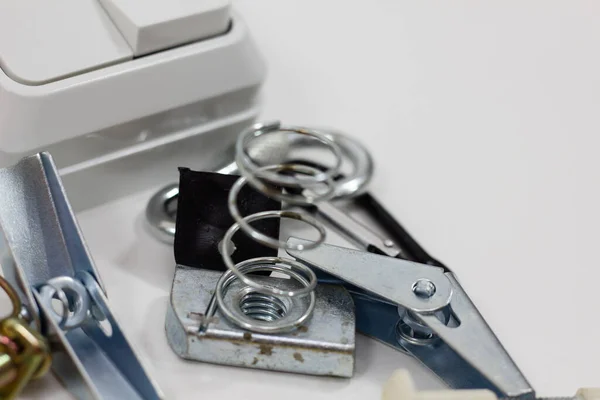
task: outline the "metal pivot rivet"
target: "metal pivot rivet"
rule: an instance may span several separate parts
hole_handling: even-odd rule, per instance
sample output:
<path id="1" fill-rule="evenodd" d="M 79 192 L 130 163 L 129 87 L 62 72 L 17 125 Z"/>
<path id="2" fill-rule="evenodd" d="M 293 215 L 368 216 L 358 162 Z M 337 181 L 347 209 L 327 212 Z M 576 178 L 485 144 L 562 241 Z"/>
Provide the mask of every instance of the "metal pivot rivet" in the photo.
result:
<path id="1" fill-rule="evenodd" d="M 413 292 L 417 297 L 425 299 L 432 297 L 436 293 L 436 288 L 434 284 L 430 280 L 426 279 L 419 279 L 413 284 L 412 288 Z"/>
<path id="2" fill-rule="evenodd" d="M 391 240 L 390 239 L 386 239 L 383 243 L 384 243 L 384 246 L 389 247 L 394 247 L 395 243 Z"/>

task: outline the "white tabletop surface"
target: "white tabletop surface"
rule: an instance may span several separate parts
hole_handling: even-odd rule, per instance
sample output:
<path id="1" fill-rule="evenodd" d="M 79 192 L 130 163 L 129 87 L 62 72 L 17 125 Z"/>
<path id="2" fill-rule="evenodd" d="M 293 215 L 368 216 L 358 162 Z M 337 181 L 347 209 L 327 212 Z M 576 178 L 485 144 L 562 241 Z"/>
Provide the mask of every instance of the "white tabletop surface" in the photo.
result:
<path id="1" fill-rule="evenodd" d="M 508 351 L 540 395 L 572 395 L 578 387 L 599 385 L 600 323 L 598 318 L 600 270 L 598 247 L 600 232 L 600 3 L 589 1 L 459 1 L 430 3 L 396 1 L 243 0 L 233 4 L 246 20 L 268 64 L 269 74 L 264 89 L 264 117 L 302 125 L 331 126 L 345 131 L 366 143 L 377 162 L 372 191 L 435 256 L 450 266 Z M 396 368 L 409 368 L 422 388 L 441 387 L 432 375 L 412 359 L 361 335 L 357 340 L 355 376 L 351 379 L 321 378 L 180 361 L 167 345 L 163 325 L 174 266 L 171 247 L 156 242 L 144 229 L 142 214 L 150 192 L 137 194 L 79 214 L 80 224 L 108 290 L 110 302 L 125 331 L 136 345 L 168 399 L 367 399 L 378 399 L 382 383 Z M 24 398 L 71 398 L 50 377 L 34 384 Z"/>

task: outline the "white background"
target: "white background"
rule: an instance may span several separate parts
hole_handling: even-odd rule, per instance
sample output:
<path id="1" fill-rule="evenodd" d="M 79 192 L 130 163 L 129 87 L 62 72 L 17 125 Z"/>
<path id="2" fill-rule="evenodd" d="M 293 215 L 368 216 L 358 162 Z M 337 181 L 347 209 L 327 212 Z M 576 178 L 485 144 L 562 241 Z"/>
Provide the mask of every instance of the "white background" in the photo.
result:
<path id="1" fill-rule="evenodd" d="M 433 255 L 450 266 L 511 355 L 540 395 L 572 395 L 577 387 L 600 385 L 597 363 L 600 358 L 599 286 L 600 166 L 600 3 L 592 1 L 450 1 L 446 2 L 275 0 L 235 0 L 234 7 L 242 14 L 268 63 L 269 73 L 264 90 L 264 119 L 281 119 L 284 123 L 336 127 L 362 140 L 373 154 L 377 164 L 372 191 Z M 429 373 L 408 357 L 364 337 L 358 337 L 355 377 L 350 380 L 301 376 L 180 361 L 166 344 L 163 325 L 173 270 L 172 249 L 153 240 L 143 228 L 142 212 L 151 192 L 141 193 L 80 214 L 79 221 L 109 292 L 109 299 L 123 327 L 149 364 L 149 369 L 169 399 L 377 399 L 383 382 L 397 368 L 410 368 L 421 388 L 441 386 Z M 46 378 L 27 391 L 26 398 L 70 398 L 55 381 Z"/>

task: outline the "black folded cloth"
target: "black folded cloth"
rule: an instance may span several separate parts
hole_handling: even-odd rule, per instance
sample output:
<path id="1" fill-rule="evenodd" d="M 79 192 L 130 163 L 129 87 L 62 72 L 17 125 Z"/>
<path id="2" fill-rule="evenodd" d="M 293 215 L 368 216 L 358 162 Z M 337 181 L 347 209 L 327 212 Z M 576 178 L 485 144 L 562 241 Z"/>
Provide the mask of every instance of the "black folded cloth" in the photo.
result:
<path id="1" fill-rule="evenodd" d="M 215 270 L 226 270 L 218 246 L 225 233 L 234 222 L 227 205 L 229 191 L 239 176 L 207 172 L 193 171 L 187 168 L 179 168 L 180 175 L 175 238 L 174 245 L 175 260 L 179 264 L 199 268 Z M 247 216 L 256 212 L 281 209 L 281 203 L 265 196 L 246 184 L 239 194 L 237 203 L 241 214 Z M 239 230 L 233 238 L 236 249 L 232 256 L 235 263 L 251 258 L 277 255 L 277 250 L 261 245 Z M 252 223 L 260 232 L 275 238 L 279 237 L 280 218 L 270 218 Z"/>

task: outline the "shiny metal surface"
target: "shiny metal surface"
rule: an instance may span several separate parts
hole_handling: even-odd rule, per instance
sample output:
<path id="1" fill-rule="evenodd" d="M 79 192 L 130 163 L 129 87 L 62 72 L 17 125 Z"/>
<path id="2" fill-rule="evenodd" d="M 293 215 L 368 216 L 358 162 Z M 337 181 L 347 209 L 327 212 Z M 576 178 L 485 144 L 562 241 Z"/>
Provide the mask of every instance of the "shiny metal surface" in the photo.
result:
<path id="1" fill-rule="evenodd" d="M 340 147 L 329 137 L 325 133 L 312 129 L 300 127 L 283 125 L 278 121 L 266 123 L 258 123 L 243 131 L 236 142 L 235 160 L 242 175 L 246 177 L 252 185 L 253 180 L 250 178 L 256 178 L 254 182 L 266 181 L 274 185 L 279 185 L 285 187 L 300 187 L 333 180 L 340 172 L 342 164 L 342 152 Z M 300 178 L 296 176 L 283 175 L 280 170 L 274 170 L 266 169 L 264 164 L 271 165 L 281 164 L 283 162 L 275 163 L 258 163 L 250 155 L 248 148 L 252 148 L 251 143 L 266 135 L 274 133 L 287 133 L 297 135 L 305 140 L 312 140 L 325 146 L 333 155 L 335 160 L 333 166 L 323 171 L 318 171 L 313 175 Z"/>
<path id="2" fill-rule="evenodd" d="M 50 155 L 41 153 L 24 159 L 14 166 L 0 170 L 0 189 L 4 195 L 0 197 L 0 261 L 6 278 L 17 290 L 22 301 L 29 309 L 31 315 L 46 329 L 42 333 L 49 337 L 52 344 L 53 359 L 52 370 L 77 398 L 98 400 L 120 398 L 157 400 L 163 396 L 148 375 L 132 347 L 121 331 L 106 302 L 105 293 L 66 196 L 56 169 Z M 91 304 L 88 308 L 97 312 L 85 312 L 86 319 L 67 330 L 63 330 L 59 325 L 63 318 L 57 318 L 48 300 L 49 292 L 42 297 L 40 291 L 49 281 L 54 286 L 61 286 L 63 279 L 75 280 L 84 287 Z M 98 317 L 105 318 L 110 325 L 110 336 L 99 325 Z"/>
<path id="3" fill-rule="evenodd" d="M 365 191 L 373 176 L 374 164 L 371 156 L 367 149 L 358 141 L 340 132 L 336 132 L 329 130 L 321 130 L 324 134 L 340 147 L 344 158 L 347 158 L 348 163 L 351 168 L 350 172 L 344 173 L 344 177 L 336 182 L 336 187 L 333 199 L 345 199 L 353 197 Z M 310 146 L 308 138 L 300 137 L 293 140 L 289 146 Z"/>
<path id="4" fill-rule="evenodd" d="M 345 164 L 349 165 L 351 170 L 347 173 L 343 179 L 336 181 L 333 195 L 334 200 L 348 198 L 360 193 L 365 190 L 373 174 L 373 162 L 369 153 L 365 147 L 357 141 L 340 133 L 328 131 L 322 131 L 326 136 L 338 145 L 343 155 Z M 150 232 L 159 240 L 166 243 L 172 244 L 174 239 L 176 220 L 176 204 L 178 192 L 178 183 L 173 183 L 162 188 L 150 199 L 146 209 L 146 218 Z M 257 163 L 268 164 L 278 164 L 282 162 L 294 146 L 304 146 L 308 148 L 313 144 L 309 138 L 297 137 L 289 137 L 282 135 L 267 136 L 258 137 L 254 146 L 248 149 L 248 153 Z M 358 223 L 346 214 L 339 212 L 334 214 L 328 211 L 336 208 L 332 203 L 320 202 L 323 206 L 319 213 L 325 220 L 335 225 L 346 236 L 350 235 L 351 240 L 357 239 L 362 243 L 367 243 L 373 245 L 385 244 L 386 240 L 364 226 L 359 232 L 354 229 Z M 233 161 L 215 169 L 215 172 L 223 174 L 239 174 L 237 163 Z M 396 253 L 395 243 L 384 246 L 386 254 Z"/>
<path id="5" fill-rule="evenodd" d="M 179 192 L 179 187 L 178 183 L 172 183 L 164 187 L 155 193 L 149 201 L 145 212 L 147 224 L 151 233 L 159 240 L 169 244 L 173 244 L 176 226 L 177 199 Z M 289 151 L 289 142 L 286 136 L 270 136 L 259 138 L 258 145 L 248 151 L 256 161 L 269 163 L 274 162 L 280 163 Z M 238 168 L 233 156 L 235 143 L 223 154 L 223 158 L 228 161 L 224 164 L 221 160 L 221 166 L 216 168 L 215 172 L 223 174 L 238 174 Z"/>
<path id="6" fill-rule="evenodd" d="M 231 322 L 244 329 L 261 333 L 271 333 L 288 332 L 298 328 L 309 319 L 315 307 L 316 300 L 314 291 L 316 287 L 317 279 L 313 271 L 304 265 L 295 261 L 279 257 L 263 257 L 244 261 L 223 274 L 217 283 L 215 292 L 216 303 L 221 313 L 227 317 Z M 246 315 L 231 301 L 232 285 L 236 280 L 240 280 L 250 289 L 258 293 L 274 296 L 282 302 L 286 302 L 289 306 L 293 306 L 294 313 L 287 313 L 280 318 L 261 320 Z M 278 278 L 264 279 L 259 280 L 249 279 L 247 275 L 255 272 L 275 272 L 289 276 L 291 282 L 285 282 Z M 213 306 L 215 302 L 211 302 L 211 307 L 207 310 L 206 315 L 213 315 L 217 309 Z M 293 281 L 300 284 L 300 288 L 290 285 Z M 240 298 L 240 293 L 234 293 L 233 298 Z"/>
<path id="7" fill-rule="evenodd" d="M 166 186 L 157 191 L 150 199 L 145 210 L 146 220 L 149 232 L 155 237 L 162 242 L 172 244 L 174 240 L 176 225 L 176 206 L 179 189 L 178 183 L 174 183 Z"/>
<path id="8" fill-rule="evenodd" d="M 332 194 L 335 187 L 334 177 L 338 174 L 342 163 L 341 151 L 337 145 L 318 131 L 303 128 L 283 126 L 278 121 L 267 124 L 256 124 L 244 131 L 239 137 L 236 143 L 236 162 L 240 170 L 241 175 L 232 186 L 228 198 L 228 209 L 235 222 L 226 232 L 220 244 L 220 252 L 224 263 L 228 270 L 218 284 L 215 295 L 219 308 L 228 319 L 242 328 L 255 332 L 263 333 L 286 332 L 297 328 L 307 320 L 314 309 L 315 299 L 314 290 L 317 283 L 317 278 L 313 271 L 305 265 L 287 257 L 260 257 L 235 263 L 232 258 L 235 247 L 233 240 L 234 234 L 240 230 L 257 242 L 274 249 L 280 248 L 301 250 L 306 247 L 316 247 L 325 240 L 326 232 L 324 226 L 304 210 L 298 211 L 267 210 L 246 216 L 242 216 L 237 206 L 239 192 L 246 182 L 262 193 L 271 198 L 296 204 L 312 204 Z M 292 163 L 261 165 L 251 158 L 249 151 L 261 139 L 277 133 L 282 133 L 306 136 L 325 145 L 333 154 L 336 159 L 333 168 L 322 171 L 315 168 Z M 310 300 L 303 313 L 298 315 L 295 319 L 288 316 L 277 320 L 259 321 L 255 318 L 249 318 L 237 313 L 224 300 L 223 293 L 234 277 L 248 286 L 263 294 L 289 299 L 297 297 L 309 296 Z M 252 226 L 252 222 L 269 218 L 288 218 L 304 222 L 314 227 L 319 232 L 319 240 L 290 247 L 287 242 L 265 235 Z M 281 288 L 274 284 L 278 279 L 265 283 L 247 277 L 253 270 L 280 272 L 301 284 L 300 288 Z M 289 193 L 281 189 L 311 187 L 325 183 L 327 189 L 315 196 L 305 197 L 303 191 L 299 194 Z"/>
<path id="9" fill-rule="evenodd" d="M 168 341 L 173 350 L 182 358 L 205 362 L 243 367 L 317 375 L 348 377 L 352 376 L 354 367 L 355 325 L 352 298 L 344 288 L 336 285 L 320 285 L 315 289 L 316 299 L 315 308 L 311 317 L 300 328 L 290 333 L 273 335 L 247 331 L 230 322 L 218 309 L 214 315 L 204 314 L 212 298 L 212 293 L 221 275 L 218 271 L 203 270 L 177 265 L 165 323 Z M 246 294 L 248 287 L 239 280 L 231 284 L 230 293 Z M 286 313 L 294 312 L 291 304 L 286 304 Z M 208 321 L 206 330 L 199 330 L 200 324 Z M 291 289 L 297 286 L 287 280 L 282 285 L 289 284 Z M 257 277 L 268 282 L 271 278 Z"/>
<path id="10" fill-rule="evenodd" d="M 59 276 L 51 279 L 42 286 L 39 291 L 40 295 L 40 300 L 45 303 L 46 308 L 50 311 L 49 316 L 59 323 L 60 329 L 70 330 L 78 327 L 82 325 L 88 317 L 88 314 L 91 307 L 91 302 L 85 286 L 78 281 L 68 276 Z M 56 297 L 60 300 L 63 306 L 63 311 L 60 316 L 52 307 L 52 299 Z M 66 296 L 67 291 L 71 297 Z M 68 301 L 70 297 L 73 301 Z"/>
<path id="11" fill-rule="evenodd" d="M 326 244 L 317 247 L 300 251 L 294 250 L 286 250 L 289 254 L 299 261 L 335 276 L 350 284 L 377 295 L 395 304 L 401 305 L 416 312 L 433 312 L 447 306 L 450 302 L 453 290 L 450 282 L 444 274 L 443 269 L 429 266 L 425 268 L 420 264 L 408 261 Z M 436 285 L 436 293 L 427 299 L 414 295 L 412 288 L 413 284 L 419 280 L 426 278 Z M 305 240 L 290 237 L 289 241 L 293 244 L 305 243 Z"/>
<path id="12" fill-rule="evenodd" d="M 384 256 L 324 244 L 316 248 L 303 251 L 287 250 L 294 258 L 328 274 L 331 278 L 325 281 L 348 283 L 356 305 L 358 330 L 391 346 L 414 356 L 453 388 L 483 388 L 492 390 L 499 396 L 525 400 L 535 398 L 534 390 L 496 337 L 452 273 L 439 268 Z M 303 240 L 291 238 L 293 245 Z"/>
<path id="13" fill-rule="evenodd" d="M 225 235 L 228 240 L 223 241 L 228 246 L 234 233 L 240 230 L 257 242 L 274 249 L 281 248 L 286 248 L 290 245 L 285 241 L 265 235 L 258 230 L 252 227 L 251 222 L 268 218 L 278 218 L 282 219 L 286 218 L 300 221 L 311 226 L 317 231 L 319 236 L 317 240 L 307 244 L 307 246 L 315 247 L 324 242 L 326 235 L 325 226 L 306 212 L 301 212 L 286 210 L 278 210 L 266 211 L 247 216 L 242 216 L 237 206 L 239 193 L 246 182 L 246 177 L 242 175 L 234 184 L 229 192 L 228 201 L 228 209 L 235 222 Z M 262 192 L 270 198 L 275 198 L 269 193 Z M 229 251 L 224 253 L 230 254 Z"/>
<path id="14" fill-rule="evenodd" d="M 43 377 L 49 370 L 52 360 L 48 343 L 46 339 L 35 328 L 30 326 L 29 322 L 21 316 L 22 305 L 19 296 L 10 283 L 0 276 L 0 288 L 7 296 L 12 306 L 11 313 L 0 318 L 0 398 L 4 400 L 15 400 L 32 379 Z"/>

